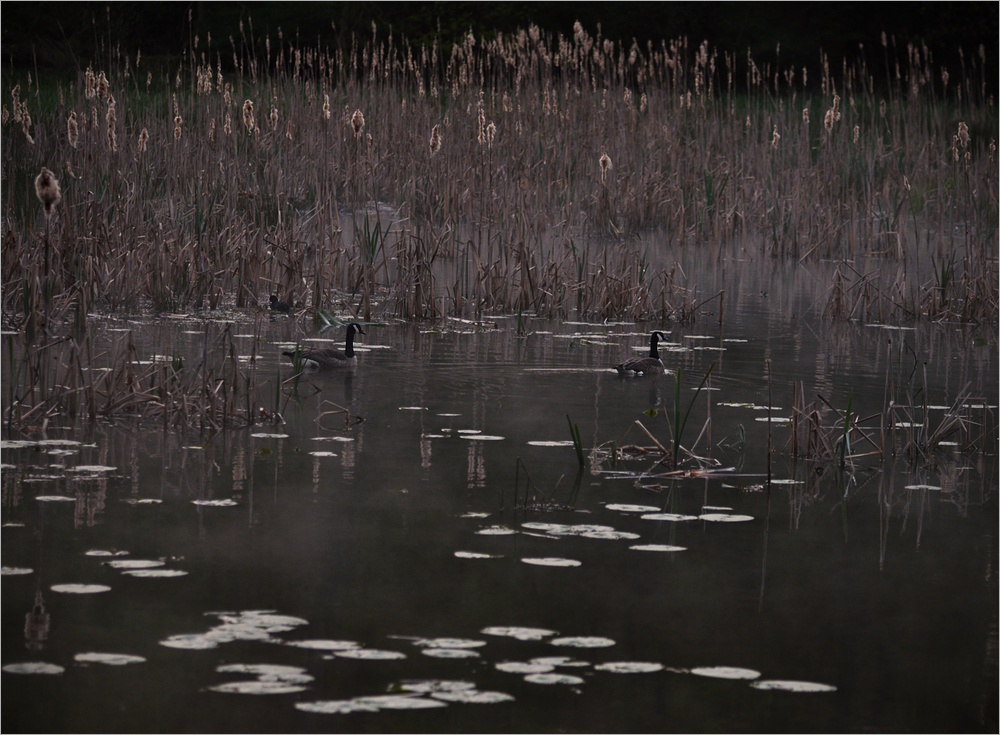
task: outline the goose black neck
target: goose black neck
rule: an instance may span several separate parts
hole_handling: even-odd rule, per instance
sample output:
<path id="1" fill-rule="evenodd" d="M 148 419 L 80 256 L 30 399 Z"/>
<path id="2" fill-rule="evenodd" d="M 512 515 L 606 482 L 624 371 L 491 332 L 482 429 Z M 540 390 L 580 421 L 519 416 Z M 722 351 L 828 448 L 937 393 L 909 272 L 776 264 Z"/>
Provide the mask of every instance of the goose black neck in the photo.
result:
<path id="1" fill-rule="evenodd" d="M 649 357 L 653 359 L 659 360 L 659 357 L 657 345 L 660 336 L 660 332 L 652 332 L 650 339 L 650 352 Z"/>
<path id="2" fill-rule="evenodd" d="M 358 324 L 352 323 L 347 327 L 346 337 L 345 356 L 349 359 L 354 357 L 354 352 L 353 345 L 355 334 L 359 332 L 365 334 Z"/>

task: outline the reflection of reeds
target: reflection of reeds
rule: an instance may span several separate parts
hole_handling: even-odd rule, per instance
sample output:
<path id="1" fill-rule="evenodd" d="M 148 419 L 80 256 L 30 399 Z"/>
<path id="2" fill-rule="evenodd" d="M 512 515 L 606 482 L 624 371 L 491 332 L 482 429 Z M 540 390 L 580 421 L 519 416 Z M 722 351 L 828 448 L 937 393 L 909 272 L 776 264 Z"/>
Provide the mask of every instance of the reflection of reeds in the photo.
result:
<path id="1" fill-rule="evenodd" d="M 408 42 L 371 34 L 344 51 L 285 43 L 262 60 L 251 39 L 243 38 L 228 73 L 212 47 L 173 76 L 141 82 L 121 52 L 109 53 L 107 70 L 88 68 L 61 107 L 39 108 L 36 88 L 10 90 L 15 124 L 2 126 L 3 195 L 11 226 L 5 229 L 2 284 L 5 311 L 22 316 L 38 249 L 26 186 L 44 163 L 60 162 L 65 200 L 51 235 L 56 252 L 50 299 L 87 288 L 89 304 L 121 310 L 183 308 L 227 295 L 239 304 L 256 303 L 272 282 L 303 289 L 302 300 L 319 308 L 355 286 L 365 255 L 355 234 L 341 229 L 340 208 L 399 211 L 391 224 L 380 222 L 384 262 L 405 264 L 369 270 L 364 293 L 391 313 L 465 316 L 489 309 L 563 315 L 578 307 L 588 317 L 692 319 L 694 298 L 655 252 L 639 254 L 636 240 L 716 250 L 723 241 L 803 260 L 834 257 L 846 265 L 828 314 L 836 318 L 996 320 L 998 302 L 995 273 L 997 209 L 995 144 L 996 108 L 986 102 L 984 58 L 969 56 L 950 84 L 925 56 L 901 54 L 899 83 L 877 92 L 863 56 L 846 61 L 838 78 L 825 67 L 818 80 L 766 74 L 749 58 L 750 74 L 737 73 L 734 56 L 678 40 L 644 50 L 593 38 L 582 28 L 569 39 L 555 39 L 538 30 L 458 45 L 449 57 L 415 51 Z M 846 269 L 855 254 L 882 255 L 907 267 L 887 281 Z M 930 274 L 929 252 L 935 252 L 934 277 L 913 282 L 912 272 Z M 246 134 L 234 135 L 232 117 L 243 121 Z M 427 292 L 432 279 L 452 292 Z"/>
<path id="2" fill-rule="evenodd" d="M 60 415 L 89 420 L 116 418 L 159 424 L 165 428 L 192 428 L 209 433 L 270 420 L 271 416 L 258 402 L 255 360 L 242 367 L 237 357 L 230 327 L 219 330 L 207 324 L 200 359 L 187 366 L 178 356 L 153 356 L 153 360 L 141 361 L 130 332 L 108 353 L 94 355 L 90 338 L 58 340 L 26 345 L 20 362 L 14 367 L 10 395 L 5 397 L 4 420 L 9 427 L 27 427 Z"/>

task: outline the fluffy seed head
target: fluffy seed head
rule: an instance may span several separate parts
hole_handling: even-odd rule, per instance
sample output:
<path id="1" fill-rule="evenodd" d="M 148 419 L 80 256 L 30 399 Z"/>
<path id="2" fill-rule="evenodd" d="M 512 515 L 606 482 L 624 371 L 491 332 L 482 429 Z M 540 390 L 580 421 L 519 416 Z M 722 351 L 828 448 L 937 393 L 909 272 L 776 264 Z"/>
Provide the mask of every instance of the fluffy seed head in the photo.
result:
<path id="1" fill-rule="evenodd" d="M 109 84 L 104 72 L 102 70 L 97 79 L 97 97 L 102 100 L 108 96 L 109 88 Z"/>
<path id="2" fill-rule="evenodd" d="M 486 128 L 486 134 L 487 144 L 489 148 L 493 148 L 492 147 L 496 132 L 496 126 L 492 120 Z"/>
<path id="3" fill-rule="evenodd" d="M 143 128 L 139 136 L 138 141 L 138 152 L 141 153 L 146 152 L 149 135 L 147 129 Z"/>
<path id="4" fill-rule="evenodd" d="M 432 128 L 429 145 L 430 153 L 433 156 L 440 150 L 442 142 L 440 131 L 440 125 L 436 125 Z"/>
<path id="5" fill-rule="evenodd" d="M 323 117 L 325 120 L 329 120 L 331 116 L 331 110 L 329 96 L 328 94 L 324 93 L 324 103 L 322 109 L 323 113 Z"/>
<path id="6" fill-rule="evenodd" d="M 243 122 L 248 132 L 253 132 L 255 127 L 254 108 L 252 101 L 248 99 L 244 101 L 243 110 Z"/>
<path id="7" fill-rule="evenodd" d="M 356 138 L 359 136 L 364 127 L 365 123 L 364 117 L 359 108 L 353 113 L 350 122 Z"/>
<path id="8" fill-rule="evenodd" d="M 71 111 L 70 115 L 67 122 L 67 135 L 70 146 L 75 149 L 77 146 L 79 129 L 78 128 L 77 115 L 75 111 Z"/>
<path id="9" fill-rule="evenodd" d="M 50 218 L 54 207 L 61 200 L 61 191 L 59 181 L 51 171 L 44 166 L 35 180 L 35 187 L 36 195 L 43 206 L 46 218 Z"/>
<path id="10" fill-rule="evenodd" d="M 968 145 L 970 138 L 967 124 L 963 121 L 958 124 L 958 139 L 962 148 L 964 148 Z"/>
<path id="11" fill-rule="evenodd" d="M 855 125 L 854 129 L 853 140 L 854 144 L 858 143 L 859 139 L 860 129 L 858 125 Z"/>
<path id="12" fill-rule="evenodd" d="M 174 136 L 175 140 L 180 140 L 182 135 L 182 129 L 183 117 L 177 114 L 174 119 Z"/>
<path id="13" fill-rule="evenodd" d="M 21 104 L 21 118 L 22 128 L 28 142 L 32 145 L 35 143 L 31 134 L 31 119 L 26 102 Z"/>
<path id="14" fill-rule="evenodd" d="M 85 74 L 85 95 L 86 99 L 91 100 L 95 95 L 95 85 L 96 79 L 92 69 L 89 66 Z"/>
<path id="15" fill-rule="evenodd" d="M 772 140 L 771 144 L 774 149 L 777 149 L 779 142 L 781 137 L 777 129 L 776 124 L 773 129 Z"/>
<path id="16" fill-rule="evenodd" d="M 610 158 L 605 151 L 600 157 L 599 162 L 601 169 L 601 179 L 603 183 L 605 180 L 606 174 L 608 170 L 612 167 L 612 162 Z"/>

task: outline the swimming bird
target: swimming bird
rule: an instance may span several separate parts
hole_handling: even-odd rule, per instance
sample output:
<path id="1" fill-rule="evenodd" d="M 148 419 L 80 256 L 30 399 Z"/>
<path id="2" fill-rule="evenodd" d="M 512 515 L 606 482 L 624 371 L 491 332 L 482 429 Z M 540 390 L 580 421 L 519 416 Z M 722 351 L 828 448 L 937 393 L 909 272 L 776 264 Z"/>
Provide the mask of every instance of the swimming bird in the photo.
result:
<path id="1" fill-rule="evenodd" d="M 279 300 L 277 296 L 272 294 L 270 297 L 270 309 L 276 311 L 286 313 L 290 311 L 290 304 Z"/>
<path id="2" fill-rule="evenodd" d="M 288 357 L 295 363 L 297 354 L 304 368 L 312 370 L 319 369 L 330 369 L 356 366 L 357 360 L 353 345 L 355 333 L 366 334 L 358 322 L 352 322 L 347 325 L 345 350 L 342 352 L 333 348 L 305 349 L 299 348 L 295 351 L 283 351 L 283 355 Z"/>
<path id="3" fill-rule="evenodd" d="M 657 344 L 660 339 L 667 339 L 661 331 L 652 331 L 650 338 L 650 351 L 648 357 L 632 358 L 614 366 L 620 375 L 633 375 L 637 376 L 664 373 L 664 366 L 658 352 Z"/>

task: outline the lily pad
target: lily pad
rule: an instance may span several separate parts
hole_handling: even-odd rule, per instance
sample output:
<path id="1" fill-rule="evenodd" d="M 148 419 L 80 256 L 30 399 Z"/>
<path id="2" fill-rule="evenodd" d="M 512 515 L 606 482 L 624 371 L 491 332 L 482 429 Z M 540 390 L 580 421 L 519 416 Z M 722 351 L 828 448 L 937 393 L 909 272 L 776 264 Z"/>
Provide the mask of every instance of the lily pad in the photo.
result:
<path id="1" fill-rule="evenodd" d="M 542 558 L 522 558 L 521 561 L 527 564 L 540 566 L 559 567 L 576 567 L 581 566 L 582 562 L 572 559 L 553 557 L 544 557 Z"/>
<path id="2" fill-rule="evenodd" d="M 581 636 L 579 637 L 567 637 L 557 638 L 550 641 L 550 645 L 580 648 L 600 648 L 614 646 L 616 641 L 605 637 L 589 636 Z"/>
<path id="3" fill-rule="evenodd" d="M 5 672 L 15 674 L 39 674 L 48 675 L 61 674 L 65 671 L 64 667 L 51 663 L 34 661 L 36 662 L 23 662 L 4 665 L 1 669 Z"/>
<path id="4" fill-rule="evenodd" d="M 710 667 L 698 667 L 690 669 L 690 673 L 695 675 L 715 678 L 739 680 L 750 680 L 759 678 L 761 674 L 757 671 L 745 668 L 724 666 L 712 666 Z"/>
<path id="5" fill-rule="evenodd" d="M 555 670 L 555 665 L 547 663 L 524 662 L 516 661 L 506 661 L 495 664 L 496 669 L 505 673 L 524 674 L 547 673 Z"/>
<path id="6" fill-rule="evenodd" d="M 680 522 L 693 521 L 699 518 L 696 516 L 672 513 L 649 513 L 641 516 L 641 519 L 648 520 L 675 522 Z"/>
<path id="7" fill-rule="evenodd" d="M 628 504 L 606 504 L 605 509 L 629 513 L 658 513 L 661 509 L 655 506 Z"/>
<path id="8" fill-rule="evenodd" d="M 741 522 L 752 521 L 754 517 L 747 515 L 720 513 L 709 513 L 698 516 L 701 520 L 713 522 Z"/>
<path id="9" fill-rule="evenodd" d="M 141 663 L 146 661 L 145 657 L 135 655 L 89 652 L 74 655 L 74 660 L 80 663 L 98 663 L 106 665 L 118 666 L 136 663 Z"/>
<path id="10" fill-rule="evenodd" d="M 337 657 L 361 660 L 377 660 L 381 661 L 390 660 L 398 660 L 407 658 L 406 654 L 398 651 L 390 650 L 378 649 L 356 648 L 358 649 L 341 650 L 336 652 Z"/>
<path id="11" fill-rule="evenodd" d="M 475 552 L 463 551 L 455 551 L 454 556 L 458 558 L 475 559 L 502 558 L 503 555 L 488 554 Z"/>
<path id="12" fill-rule="evenodd" d="M 429 695 L 435 699 L 466 704 L 492 704 L 510 701 L 514 701 L 514 697 L 506 693 L 494 691 L 463 690 L 459 691 L 446 691 L 434 692 Z"/>
<path id="13" fill-rule="evenodd" d="M 68 594 L 93 594 L 106 592 L 111 590 L 110 586 L 98 584 L 57 584 L 50 587 L 51 591 Z"/>
<path id="14" fill-rule="evenodd" d="M 549 636 L 557 635 L 557 631 L 539 628 L 512 626 L 493 626 L 482 629 L 480 632 L 486 635 L 509 637 L 524 641 L 534 641 L 541 640 Z"/>
<path id="15" fill-rule="evenodd" d="M 306 649 L 314 650 L 333 651 L 347 651 L 361 648 L 361 644 L 355 641 L 320 639 L 306 640 L 286 641 L 285 645 Z"/>
<path id="16" fill-rule="evenodd" d="M 813 682 L 786 680 L 759 680 L 751 683 L 751 687 L 762 690 L 791 692 L 802 693 L 812 693 L 831 692 L 836 691 L 836 686 Z"/>
<path id="17" fill-rule="evenodd" d="M 546 685 L 578 685 L 584 683 L 584 679 L 574 676 L 556 673 L 537 673 L 535 674 L 529 674 L 524 677 L 525 681 L 530 683 Z"/>
<path id="18" fill-rule="evenodd" d="M 659 663 L 649 662 L 610 662 L 596 665 L 594 669 L 598 671 L 605 671 L 613 673 L 651 673 L 660 671 L 664 669 L 663 665 Z"/>
<path id="19" fill-rule="evenodd" d="M 245 681 L 229 682 L 207 688 L 209 691 L 250 695 L 264 695 L 289 694 L 306 691 L 307 687 L 299 685 L 276 681 L 251 680 Z"/>
<path id="20" fill-rule="evenodd" d="M 430 648 L 421 650 L 424 655 L 437 658 L 454 659 L 479 657 L 479 654 L 475 651 L 467 649 Z"/>
<path id="21" fill-rule="evenodd" d="M 189 575 L 187 571 L 172 569 L 136 569 L 123 572 L 126 575 L 138 578 L 172 578 Z"/>
<path id="22" fill-rule="evenodd" d="M 117 569 L 147 569 L 164 566 L 166 562 L 153 560 L 127 559 L 104 562 L 108 566 Z"/>

